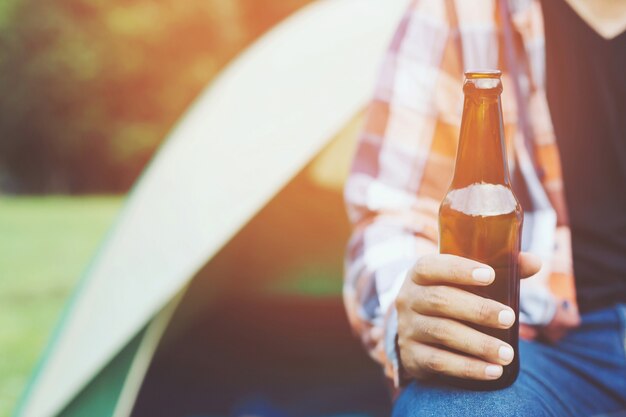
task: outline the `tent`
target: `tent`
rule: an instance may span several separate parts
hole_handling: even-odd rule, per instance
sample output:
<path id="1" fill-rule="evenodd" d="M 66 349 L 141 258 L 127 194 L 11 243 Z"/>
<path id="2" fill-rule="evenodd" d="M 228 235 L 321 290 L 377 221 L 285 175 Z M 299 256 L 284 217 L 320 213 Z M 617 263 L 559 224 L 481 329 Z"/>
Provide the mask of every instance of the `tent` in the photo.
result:
<path id="1" fill-rule="evenodd" d="M 73 294 L 15 412 L 15 417 L 158 415 L 159 407 L 177 404 L 173 387 L 162 384 L 176 380 L 177 370 L 186 377 L 193 373 L 198 354 L 192 350 L 199 346 L 219 353 L 202 373 L 206 376 L 223 375 L 219 358 L 231 358 L 231 370 L 247 361 L 231 354 L 232 346 L 245 347 L 247 358 L 263 358 L 261 339 L 279 352 L 277 340 L 296 340 L 305 353 L 280 372 L 289 381 L 289 372 L 306 362 L 307 349 L 333 334 L 339 337 L 348 333 L 340 304 L 322 296 L 337 291 L 336 275 L 347 228 L 336 189 L 341 172 L 333 172 L 337 155 L 345 154 L 358 127 L 358 115 L 369 100 L 382 54 L 408 1 L 404 0 L 320 0 L 300 10 L 270 31 L 235 59 L 195 102 L 170 135 L 131 192 L 119 216 Z M 177 387 L 190 405 L 195 395 L 206 403 L 211 395 L 229 396 L 224 387 L 236 383 L 222 379 L 213 383 L 188 381 Z M 346 365 L 355 356 L 354 379 L 373 372 L 353 349 L 339 357 L 333 348 L 324 361 L 308 365 L 312 373 L 329 363 Z M 311 309 L 306 309 L 307 298 L 279 297 L 300 287 L 319 296 Z M 318 261 L 309 273 L 296 261 L 304 249 Z M 239 382 L 256 378 L 243 368 Z M 207 333 L 200 345 L 188 336 Z M 264 290 L 273 295 L 260 300 L 253 294 Z M 301 237 L 290 242 L 290 234 L 301 227 Z M 269 239 L 286 255 L 279 258 Z M 319 221 L 328 232 L 328 236 L 320 236 Z M 293 308 L 306 310 L 294 320 Z M 328 317 L 323 328 L 319 328 L 320 315 Z M 304 222 L 313 210 L 316 221 Z M 259 335 L 260 323 L 271 323 Z M 174 408 L 164 415 L 180 415 Z M 281 274 L 295 279 L 274 279 Z"/>

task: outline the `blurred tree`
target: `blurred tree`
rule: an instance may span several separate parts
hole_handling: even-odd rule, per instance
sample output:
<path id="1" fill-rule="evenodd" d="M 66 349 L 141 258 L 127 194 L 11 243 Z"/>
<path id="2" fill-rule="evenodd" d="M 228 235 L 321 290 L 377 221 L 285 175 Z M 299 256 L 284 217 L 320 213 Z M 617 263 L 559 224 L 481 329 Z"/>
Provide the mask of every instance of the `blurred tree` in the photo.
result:
<path id="1" fill-rule="evenodd" d="M 50 193 L 122 192 L 129 188 L 177 119 L 217 72 L 246 45 L 283 18 L 311 0 L 206 0 L 199 1 L 158 0 L 58 0 L 51 2 L 32 0 L 1 0 L 0 5 L 0 188 L 10 192 L 33 193 Z"/>

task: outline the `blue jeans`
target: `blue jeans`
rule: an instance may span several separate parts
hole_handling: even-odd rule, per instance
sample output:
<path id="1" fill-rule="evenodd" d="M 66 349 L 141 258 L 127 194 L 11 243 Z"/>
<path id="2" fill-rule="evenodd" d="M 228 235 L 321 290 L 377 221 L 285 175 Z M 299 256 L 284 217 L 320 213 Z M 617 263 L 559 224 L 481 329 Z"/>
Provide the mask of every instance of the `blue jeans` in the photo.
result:
<path id="1" fill-rule="evenodd" d="M 582 315 L 582 325 L 553 346 L 537 342 L 520 342 L 521 371 L 517 380 L 513 385 L 502 390 L 482 392 L 464 390 L 429 382 L 414 382 L 404 389 L 394 406 L 393 417 L 443 416 L 447 417 L 500 416 L 522 416 L 526 417 L 559 416 L 567 417 L 615 415 L 626 416 L 626 304 Z"/>

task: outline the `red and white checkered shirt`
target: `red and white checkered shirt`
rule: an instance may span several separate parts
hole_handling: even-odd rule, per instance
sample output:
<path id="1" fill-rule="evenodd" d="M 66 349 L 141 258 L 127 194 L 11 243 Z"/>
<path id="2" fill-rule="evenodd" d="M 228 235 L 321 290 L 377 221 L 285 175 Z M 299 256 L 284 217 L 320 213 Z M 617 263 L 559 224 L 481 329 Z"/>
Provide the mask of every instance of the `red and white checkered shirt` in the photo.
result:
<path id="1" fill-rule="evenodd" d="M 345 190 L 349 215 L 354 228 L 347 252 L 344 297 L 350 321 L 373 357 L 385 366 L 386 373 L 398 383 L 398 363 L 395 351 L 396 324 L 394 302 L 408 270 L 421 255 L 438 252 L 438 208 L 452 178 L 463 105 L 462 83 L 464 68 L 501 69 L 503 87 L 502 102 L 505 134 L 510 167 L 518 164 L 532 201 L 533 211 L 526 211 L 523 241 L 523 248 L 542 257 L 545 265 L 537 275 L 521 283 L 520 322 L 544 326 L 553 318 L 557 303 L 567 300 L 575 307 L 570 237 L 564 200 L 559 158 L 544 90 L 544 43 L 542 14 L 538 0 L 510 0 L 512 25 L 517 38 L 518 56 L 523 56 L 520 83 L 528 98 L 528 113 L 531 120 L 534 150 L 527 149 L 517 124 L 516 100 L 504 57 L 501 29 L 495 0 L 455 1 L 456 19 L 449 15 L 445 0 L 414 0 L 402 20 L 382 64 L 380 75 L 359 142 Z M 535 155 L 536 163 L 531 162 L 531 154 Z"/>

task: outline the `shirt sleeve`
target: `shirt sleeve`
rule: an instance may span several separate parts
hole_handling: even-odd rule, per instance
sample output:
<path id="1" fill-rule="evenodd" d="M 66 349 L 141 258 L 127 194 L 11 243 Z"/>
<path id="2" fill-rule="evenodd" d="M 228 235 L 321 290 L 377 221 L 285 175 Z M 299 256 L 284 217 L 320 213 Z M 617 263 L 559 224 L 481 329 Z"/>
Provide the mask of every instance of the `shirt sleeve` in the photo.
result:
<path id="1" fill-rule="evenodd" d="M 446 114 L 443 109 L 460 109 L 463 101 L 454 101 L 459 97 L 461 66 L 456 59 L 459 55 L 449 34 L 443 2 L 422 0 L 411 5 L 401 22 L 384 59 L 373 99 L 369 107 L 345 190 L 345 198 L 353 230 L 346 254 L 344 298 L 350 322 L 373 358 L 383 364 L 387 375 L 399 384 L 399 364 L 395 349 L 396 325 L 394 302 L 408 271 L 422 255 L 437 252 L 437 224 L 439 204 L 450 182 L 453 170 L 460 112 L 456 115 Z M 453 66 L 448 72 L 445 65 Z"/>

